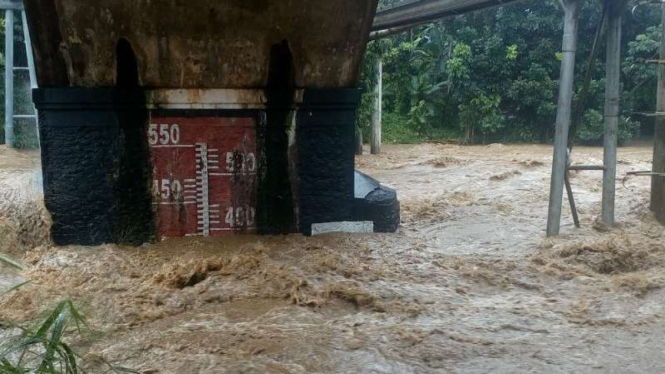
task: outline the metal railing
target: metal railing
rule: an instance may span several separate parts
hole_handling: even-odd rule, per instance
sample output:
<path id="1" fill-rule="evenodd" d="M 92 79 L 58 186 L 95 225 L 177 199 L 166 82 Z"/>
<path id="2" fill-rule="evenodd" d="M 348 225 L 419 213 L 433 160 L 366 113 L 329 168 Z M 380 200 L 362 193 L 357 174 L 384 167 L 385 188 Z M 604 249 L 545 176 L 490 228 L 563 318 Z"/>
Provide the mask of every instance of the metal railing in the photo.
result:
<path id="1" fill-rule="evenodd" d="M 5 10 L 5 123 L 4 127 L 5 137 L 5 144 L 10 147 L 14 147 L 14 119 L 34 119 L 36 128 L 38 125 L 38 119 L 36 111 L 32 114 L 14 114 L 14 71 L 29 71 L 30 83 L 32 89 L 37 88 L 37 82 L 31 40 L 28 27 L 26 15 L 23 4 L 21 0 L 0 0 L 0 9 Z M 28 66 L 24 67 L 18 67 L 14 66 L 14 11 L 21 11 L 22 27 L 24 36 Z M 40 131 L 36 130 L 37 137 Z"/>

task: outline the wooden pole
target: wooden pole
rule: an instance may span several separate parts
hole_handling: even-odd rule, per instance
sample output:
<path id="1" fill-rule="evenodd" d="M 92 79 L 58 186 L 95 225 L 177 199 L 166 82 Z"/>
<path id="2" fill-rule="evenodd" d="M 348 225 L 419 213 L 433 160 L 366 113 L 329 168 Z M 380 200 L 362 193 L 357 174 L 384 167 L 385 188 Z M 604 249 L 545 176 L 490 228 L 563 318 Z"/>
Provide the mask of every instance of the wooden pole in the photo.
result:
<path id="1" fill-rule="evenodd" d="M 371 148 L 371 154 L 375 155 L 381 153 L 382 131 L 382 68 L 382 59 L 377 59 L 375 66 L 376 72 L 376 83 L 374 92 L 375 96 L 374 108 L 372 116 Z"/>
<path id="2" fill-rule="evenodd" d="M 559 0 L 565 14 L 564 21 L 563 52 L 559 85 L 559 94 L 555 136 L 550 195 L 547 226 L 547 236 L 559 235 L 565 173 L 567 160 L 567 142 L 569 129 L 571 121 L 571 113 L 577 40 L 580 0 Z"/>
<path id="3" fill-rule="evenodd" d="M 575 227 L 580 228 L 581 227 L 574 197 L 570 180 L 569 171 L 567 170 L 564 174 L 564 182 L 567 193 Z"/>
<path id="4" fill-rule="evenodd" d="M 602 201 L 602 220 L 606 226 L 613 227 L 615 223 L 615 200 L 617 153 L 620 93 L 621 45 L 622 29 L 622 14 L 623 8 L 618 7 L 619 2 L 607 2 L 607 44 L 606 67 L 605 108 L 604 141 L 604 163 Z"/>
<path id="5" fill-rule="evenodd" d="M 665 112 L 665 64 L 658 64 L 659 72 L 656 113 L 660 113 L 656 118 L 654 141 L 653 173 L 665 173 L 665 117 L 662 113 Z M 651 209 L 660 223 L 665 224 L 665 177 L 658 175 L 652 175 Z M 662 15 L 662 33 L 660 51 L 660 59 L 665 61 L 665 4 L 661 5 Z"/>

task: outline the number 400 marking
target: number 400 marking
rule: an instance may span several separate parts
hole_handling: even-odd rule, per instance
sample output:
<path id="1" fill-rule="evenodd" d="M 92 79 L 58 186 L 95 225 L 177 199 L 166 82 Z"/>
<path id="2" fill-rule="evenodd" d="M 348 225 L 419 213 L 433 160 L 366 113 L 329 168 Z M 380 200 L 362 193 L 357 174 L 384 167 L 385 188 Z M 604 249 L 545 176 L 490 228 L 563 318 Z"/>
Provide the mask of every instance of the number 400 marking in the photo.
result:
<path id="1" fill-rule="evenodd" d="M 225 219 L 225 223 L 230 227 L 253 227 L 255 220 L 255 209 L 248 206 L 243 207 L 232 207 L 228 208 L 227 213 Z"/>

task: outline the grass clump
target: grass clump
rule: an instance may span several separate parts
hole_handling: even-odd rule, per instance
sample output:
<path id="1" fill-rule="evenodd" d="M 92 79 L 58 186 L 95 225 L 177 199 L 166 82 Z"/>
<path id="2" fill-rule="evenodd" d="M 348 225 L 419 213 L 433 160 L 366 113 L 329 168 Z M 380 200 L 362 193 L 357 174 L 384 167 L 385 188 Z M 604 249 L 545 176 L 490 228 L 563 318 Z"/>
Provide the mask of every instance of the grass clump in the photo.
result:
<path id="1" fill-rule="evenodd" d="M 9 257 L 1 253 L 0 254 L 0 264 L 3 264 L 12 268 L 16 270 L 25 270 L 25 268 L 23 265 Z"/>
<path id="2" fill-rule="evenodd" d="M 22 331 L 18 336 L 0 346 L 0 374 L 85 374 L 86 370 L 81 366 L 82 360 L 78 353 L 66 341 L 71 336 L 77 334 L 81 338 L 85 329 L 89 330 L 86 320 L 71 300 L 66 300 L 59 303 L 42 321 L 32 328 L 16 327 Z M 123 373 L 135 373 L 134 371 L 104 362 L 108 368 L 106 372 Z"/>

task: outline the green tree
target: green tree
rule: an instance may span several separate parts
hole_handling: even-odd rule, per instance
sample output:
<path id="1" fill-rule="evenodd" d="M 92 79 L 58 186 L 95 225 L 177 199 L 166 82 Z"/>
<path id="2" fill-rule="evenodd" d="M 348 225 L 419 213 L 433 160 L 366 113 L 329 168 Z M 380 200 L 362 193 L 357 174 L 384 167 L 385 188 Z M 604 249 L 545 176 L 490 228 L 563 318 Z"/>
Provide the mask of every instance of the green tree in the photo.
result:
<path id="1" fill-rule="evenodd" d="M 555 0 L 526 0 L 507 6 L 475 12 L 427 25 L 371 43 L 368 54 L 373 59 L 382 58 L 384 62 L 384 131 L 386 138 L 398 141 L 438 137 L 442 134 L 459 136 L 464 142 L 515 141 L 548 141 L 554 133 L 561 50 L 563 14 Z M 650 124 L 632 114 L 637 111 L 654 111 L 655 69 L 642 63 L 653 56 L 658 48 L 659 18 L 653 7 L 643 6 L 627 14 L 624 21 L 624 63 L 622 80 L 624 89 L 622 107 L 623 123 L 622 140 L 628 139 L 640 130 L 634 120 L 639 119 L 646 128 Z M 581 142 L 595 143 L 603 133 L 597 115 L 602 112 L 604 89 L 604 61 L 602 52 L 592 73 L 592 82 L 583 123 L 576 139 Z M 587 1 L 582 9 L 579 33 L 579 49 L 576 70 L 576 99 L 580 89 L 601 12 L 597 1 Z M 372 74 L 363 74 L 363 86 L 367 85 Z M 388 7 L 396 1 L 381 1 L 381 7 Z M 370 107 L 365 117 L 372 116 Z M 366 73 L 373 64 L 366 64 Z"/>

